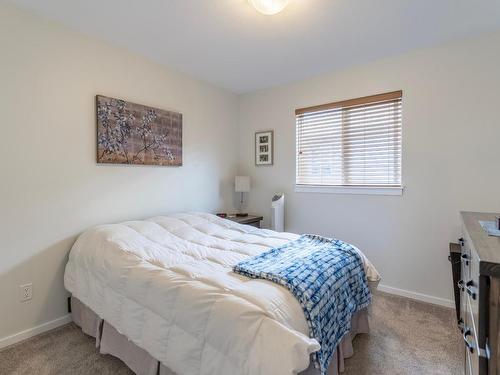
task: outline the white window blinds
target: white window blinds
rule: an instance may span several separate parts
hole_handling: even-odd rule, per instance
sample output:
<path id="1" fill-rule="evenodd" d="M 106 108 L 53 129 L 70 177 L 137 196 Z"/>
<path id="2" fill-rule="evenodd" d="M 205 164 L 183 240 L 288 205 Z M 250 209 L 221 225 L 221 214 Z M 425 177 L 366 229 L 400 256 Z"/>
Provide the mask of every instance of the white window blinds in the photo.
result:
<path id="1" fill-rule="evenodd" d="M 296 185 L 397 187 L 401 187 L 402 119 L 402 91 L 388 93 L 306 108 L 296 110 Z"/>

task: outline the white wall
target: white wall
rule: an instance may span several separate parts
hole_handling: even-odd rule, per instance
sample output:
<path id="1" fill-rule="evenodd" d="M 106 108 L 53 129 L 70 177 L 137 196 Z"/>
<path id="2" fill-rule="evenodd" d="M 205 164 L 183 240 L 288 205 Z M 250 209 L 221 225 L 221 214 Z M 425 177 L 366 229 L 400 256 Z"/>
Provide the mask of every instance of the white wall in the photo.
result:
<path id="1" fill-rule="evenodd" d="M 441 47 L 423 50 L 293 84 L 237 97 L 150 62 L 140 57 L 83 36 L 5 5 L 0 5 L 0 260 L 0 345 L 3 338 L 65 315 L 66 294 L 62 281 L 67 254 L 77 234 L 93 225 L 178 211 L 230 209 L 234 199 L 232 180 L 236 171 L 253 177 L 248 211 L 265 214 L 268 224 L 270 200 L 274 192 L 283 191 L 287 194 L 286 230 L 297 232 L 310 232 L 342 238 L 359 246 L 380 270 L 385 285 L 446 300 L 451 299 L 451 284 L 447 252 L 448 243 L 460 235 L 458 210 L 500 211 L 500 146 L 499 94 L 500 82 L 500 33 Z M 295 108 L 400 89 L 404 91 L 403 179 L 406 189 L 402 197 L 294 193 L 295 153 Z M 94 94 L 102 94 L 161 108 L 179 111 L 184 115 L 184 166 L 179 168 L 96 165 Z M 271 167 L 254 167 L 254 131 L 275 129 L 275 165 Z M 28 282 L 34 284 L 34 298 L 31 302 L 19 303 L 18 286 Z"/>
<path id="2" fill-rule="evenodd" d="M 275 192 L 286 192 L 286 230 L 294 232 L 313 232 L 346 240 L 360 247 L 373 262 L 382 275 L 384 285 L 439 298 L 433 302 L 452 299 L 450 269 L 447 259 L 448 243 L 457 239 L 460 233 L 459 210 L 500 211 L 500 33 L 441 47 L 423 50 L 284 86 L 245 95 L 240 100 L 240 164 L 239 173 L 251 175 L 252 189 L 249 200 L 249 211 L 269 215 L 271 198 Z M 296 108 L 391 91 L 403 89 L 403 182 L 406 187 L 403 196 L 378 196 L 299 193 L 294 193 L 295 163 L 295 123 L 294 112 Z M 254 131 L 275 129 L 275 165 L 271 167 L 254 167 Z"/>
<path id="3" fill-rule="evenodd" d="M 236 124 L 237 97 L 165 68 L 122 50 L 114 48 L 0 3 L 0 333 L 0 341 L 7 336 L 66 315 L 66 295 L 62 280 L 67 254 L 77 234 L 95 224 L 142 218 L 176 211 L 195 210 L 214 212 L 232 203 L 232 182 L 236 169 L 236 145 Z M 183 113 L 184 167 L 161 167 L 97 165 L 95 161 L 95 98 L 96 93 Z M 18 285 L 33 282 L 34 297 L 31 302 L 19 303 Z"/>

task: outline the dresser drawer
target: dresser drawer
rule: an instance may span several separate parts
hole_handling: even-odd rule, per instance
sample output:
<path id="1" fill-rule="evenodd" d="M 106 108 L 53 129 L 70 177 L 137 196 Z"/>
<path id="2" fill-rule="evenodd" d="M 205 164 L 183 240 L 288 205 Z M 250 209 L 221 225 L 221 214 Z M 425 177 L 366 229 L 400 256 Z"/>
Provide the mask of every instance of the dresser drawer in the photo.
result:
<path id="1" fill-rule="evenodd" d="M 477 308 L 475 312 L 474 313 L 474 308 L 472 304 L 471 303 L 471 298 L 467 295 L 465 297 L 467 305 L 467 311 L 468 309 L 467 317 L 468 327 L 471 331 L 473 335 L 474 347 L 475 348 L 477 347 L 478 337 L 478 319 Z"/>
<path id="2" fill-rule="evenodd" d="M 464 281 L 469 279 L 470 277 L 470 260 L 471 254 L 470 239 L 469 239 L 467 234 L 463 234 L 465 235 L 460 239 L 461 249 L 461 276 Z"/>
<path id="3" fill-rule="evenodd" d="M 478 359 L 477 355 L 466 350 L 465 357 L 465 374 L 468 375 L 478 375 L 479 373 Z"/>
<path id="4" fill-rule="evenodd" d="M 464 360 L 464 374 L 467 375 L 472 375 L 472 370 L 470 362 L 470 353 L 466 350 L 465 349 Z"/>
<path id="5" fill-rule="evenodd" d="M 479 259 L 477 254 L 471 246 L 471 241 L 468 233 L 465 233 L 464 238 L 464 246 L 468 254 L 468 275 L 463 278 L 464 282 L 465 295 L 467 296 L 469 308 L 468 309 L 472 315 L 472 319 L 471 323 L 475 329 L 476 335 L 476 342 L 478 337 L 477 333 L 479 329 Z"/>
<path id="6" fill-rule="evenodd" d="M 465 373 L 473 375 L 479 374 L 479 364 L 477 346 L 477 335 L 473 323 L 473 316 L 467 311 L 464 318 L 464 322 L 462 336 L 463 336 L 465 356 Z M 466 300 L 468 298 L 463 298 Z"/>
<path id="7" fill-rule="evenodd" d="M 479 374 L 478 340 L 479 318 L 479 260 L 474 250 L 471 245 L 471 239 L 465 231 L 461 244 L 462 255 L 461 260 L 462 265 L 460 286 L 461 290 L 462 319 L 464 320 L 462 333 L 463 335 L 465 355 L 465 366 L 466 374 Z"/>
<path id="8" fill-rule="evenodd" d="M 477 342 L 479 327 L 479 275 L 478 273 L 479 269 L 477 260 L 473 259 L 471 263 L 471 278 L 465 284 L 467 300 L 469 305 L 469 311 L 471 315 L 471 324 L 475 330 L 476 336 L 476 342 Z"/>
<path id="9" fill-rule="evenodd" d="M 474 375 L 472 368 L 471 361 L 471 356 L 469 351 L 465 350 L 465 362 L 464 367 L 465 365 L 464 371 L 465 375 Z"/>

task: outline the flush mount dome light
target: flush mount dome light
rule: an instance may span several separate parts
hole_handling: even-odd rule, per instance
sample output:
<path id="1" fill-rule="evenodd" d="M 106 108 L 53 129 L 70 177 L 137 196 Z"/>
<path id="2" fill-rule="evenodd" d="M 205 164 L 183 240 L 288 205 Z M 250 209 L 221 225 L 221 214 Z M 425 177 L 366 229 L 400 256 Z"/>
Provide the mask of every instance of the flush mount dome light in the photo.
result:
<path id="1" fill-rule="evenodd" d="M 260 12 L 266 15 L 274 15 L 282 11 L 288 4 L 290 0 L 248 0 L 251 5 Z"/>

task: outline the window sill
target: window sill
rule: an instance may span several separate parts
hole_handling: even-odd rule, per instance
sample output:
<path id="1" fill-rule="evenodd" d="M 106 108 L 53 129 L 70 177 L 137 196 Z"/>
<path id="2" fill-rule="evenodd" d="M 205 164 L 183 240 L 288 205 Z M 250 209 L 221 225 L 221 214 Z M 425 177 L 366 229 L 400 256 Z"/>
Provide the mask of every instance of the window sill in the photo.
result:
<path id="1" fill-rule="evenodd" d="M 353 186 L 332 186 L 310 185 L 303 185 L 295 184 L 295 192 L 304 193 L 319 193 L 342 194 L 376 195 L 382 195 L 401 196 L 403 193 L 404 187 L 387 187 Z"/>

